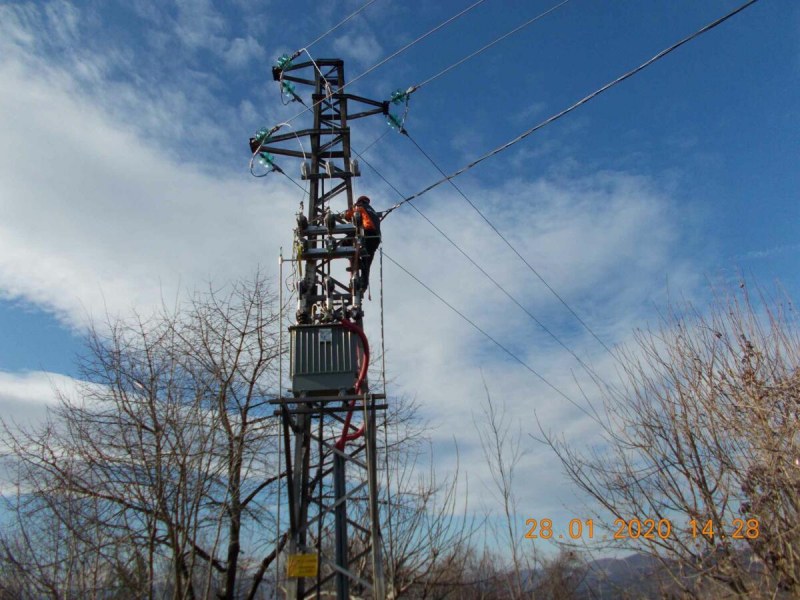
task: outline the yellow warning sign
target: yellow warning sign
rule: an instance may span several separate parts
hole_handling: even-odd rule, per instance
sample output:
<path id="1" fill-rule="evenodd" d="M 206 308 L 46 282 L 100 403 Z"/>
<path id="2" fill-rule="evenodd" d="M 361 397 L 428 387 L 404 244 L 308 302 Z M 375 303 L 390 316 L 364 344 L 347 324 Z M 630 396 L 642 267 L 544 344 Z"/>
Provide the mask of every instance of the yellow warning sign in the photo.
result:
<path id="1" fill-rule="evenodd" d="M 287 576 L 291 578 L 310 577 L 316 577 L 318 570 L 318 559 L 317 554 L 296 554 L 289 555 L 287 565 Z"/>

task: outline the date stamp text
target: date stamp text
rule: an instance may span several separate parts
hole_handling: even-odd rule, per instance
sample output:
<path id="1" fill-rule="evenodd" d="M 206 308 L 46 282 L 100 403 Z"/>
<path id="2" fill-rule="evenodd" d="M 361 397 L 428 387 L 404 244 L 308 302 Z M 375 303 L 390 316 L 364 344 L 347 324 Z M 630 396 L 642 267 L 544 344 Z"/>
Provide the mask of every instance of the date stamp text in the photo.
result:
<path id="1" fill-rule="evenodd" d="M 571 519 L 566 527 L 555 527 L 551 519 L 546 518 L 539 520 L 529 517 L 525 523 L 526 531 L 524 538 L 529 539 L 557 540 L 602 539 L 627 540 L 625 539 L 666 540 L 675 535 L 675 529 L 670 519 L 615 519 L 610 533 L 595 537 L 595 522 L 591 519 Z M 754 518 L 748 519 L 735 518 L 729 523 L 717 523 L 711 519 L 703 521 L 691 519 L 687 527 L 681 528 L 681 532 L 694 538 L 703 537 L 710 539 L 716 537 L 740 540 L 750 540 L 759 538 L 759 520 Z"/>

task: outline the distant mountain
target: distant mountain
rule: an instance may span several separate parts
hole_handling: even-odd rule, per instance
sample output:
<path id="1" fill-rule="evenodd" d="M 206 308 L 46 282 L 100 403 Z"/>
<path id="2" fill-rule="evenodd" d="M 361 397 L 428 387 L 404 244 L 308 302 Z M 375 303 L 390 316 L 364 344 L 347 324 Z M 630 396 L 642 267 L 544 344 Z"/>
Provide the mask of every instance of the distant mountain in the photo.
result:
<path id="1" fill-rule="evenodd" d="M 587 564 L 586 574 L 576 594 L 577 599 L 591 598 L 596 600 L 655 598 L 660 598 L 665 588 L 671 588 L 668 575 L 660 561 L 651 556 L 636 553 L 629 556 L 617 559 L 611 558 L 598 559 Z"/>
<path id="2" fill-rule="evenodd" d="M 694 578 L 679 567 L 677 562 L 669 561 L 663 562 L 654 557 L 639 552 L 623 558 L 605 558 L 592 561 L 585 565 L 585 574 L 573 597 L 577 600 L 606 600 L 673 599 L 684 598 L 684 594 L 676 581 L 681 580 L 686 586 L 691 586 Z M 754 585 L 766 575 L 763 563 L 747 548 L 742 548 L 740 558 L 740 564 L 746 565 L 747 577 Z M 695 589 L 700 598 L 716 599 L 725 593 L 726 587 L 718 586 Z M 774 588 L 772 593 L 767 596 L 775 600 L 789 600 L 794 598 L 788 591 L 774 592 Z M 723 597 L 734 597 L 732 591 Z"/>

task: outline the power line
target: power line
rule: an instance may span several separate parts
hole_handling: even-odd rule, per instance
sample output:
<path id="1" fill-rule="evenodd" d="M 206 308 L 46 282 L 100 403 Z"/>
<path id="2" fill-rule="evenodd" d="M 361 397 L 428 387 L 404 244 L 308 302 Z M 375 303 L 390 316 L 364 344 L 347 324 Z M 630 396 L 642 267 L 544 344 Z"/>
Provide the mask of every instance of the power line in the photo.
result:
<path id="1" fill-rule="evenodd" d="M 619 362 L 619 358 L 563 298 L 528 261 L 488 218 L 451 179 L 446 179 L 458 193 L 489 226 L 495 233 L 517 256 L 527 267 L 546 287 L 576 319 L 613 358 Z M 409 135 L 407 131 L 403 133 L 437 170 L 443 175 L 446 174 L 426 151 Z M 583 363 L 573 352 L 573 356 L 583 365 Z"/>
<path id="2" fill-rule="evenodd" d="M 476 166 L 482 162 L 521 141 L 530 135 L 571 112 L 616 85 L 638 73 L 685 44 L 716 27 L 760 0 L 750 0 L 744 4 L 660 52 L 637 67 L 620 76 L 561 111 L 548 118 L 506 143 L 485 154 L 462 168 L 401 201 L 389 209 L 388 213 L 408 202 L 419 197 L 442 184 L 453 179 Z"/>
<path id="3" fill-rule="evenodd" d="M 370 143 L 364 148 L 362 149 L 362 153 L 365 153 L 373 146 L 386 136 L 391 130 L 392 129 L 387 128 L 383 133 Z M 356 154 L 358 154 L 357 151 Z"/>
<path id="4" fill-rule="evenodd" d="M 406 90 L 405 97 L 408 98 L 413 93 L 454 69 L 500 42 L 558 9 L 571 0 L 563 0 L 563 1 L 547 10 L 528 20 L 482 47 L 459 60 L 420 83 L 412 86 Z M 361 151 L 365 154 L 367 150 L 382 139 L 390 130 L 388 129 Z"/>
<path id="5" fill-rule="evenodd" d="M 451 310 L 497 346 L 513 359 L 520 364 L 539 379 L 546 385 L 562 397 L 589 417 L 599 423 L 597 416 L 591 414 L 583 407 L 573 400 L 541 374 L 495 338 L 470 319 L 407 269 L 400 264 L 384 251 L 383 256 L 408 275 Z"/>
<path id="6" fill-rule="evenodd" d="M 307 194 L 308 190 L 285 172 L 285 171 L 275 166 L 273 168 L 288 179 L 305 194 Z"/>
<path id="7" fill-rule="evenodd" d="M 476 0 L 474 3 L 457 13 L 427 32 L 367 69 L 367 70 L 343 85 L 338 91 L 342 92 L 345 88 L 350 86 L 354 83 L 375 70 L 419 42 L 423 40 L 486 1 L 487 0 Z M 286 121 L 291 122 L 313 108 L 316 104 L 313 104 Z M 317 104 L 324 100 L 322 98 Z"/>
<path id="8" fill-rule="evenodd" d="M 406 93 L 410 94 L 418 90 L 424 86 L 478 55 L 500 42 L 548 15 L 569 2 L 571 0 L 563 0 L 558 4 L 532 18 L 468 55 L 461 59 L 420 83 L 411 87 Z"/>
<path id="9" fill-rule="evenodd" d="M 569 2 L 571 0 L 563 0 L 558 4 L 530 19 L 461 59 L 420 83 L 412 86 L 406 91 L 406 95 L 410 95 L 440 77 L 526 27 L 543 18 Z M 346 87 L 404 51 L 408 48 L 464 14 L 485 0 L 480 0 L 436 27 L 375 65 L 346 84 L 341 89 Z M 294 56 L 298 56 L 305 51 L 317 71 L 324 77 L 308 51 L 311 46 L 366 8 L 376 0 L 371 0 L 334 27 L 311 43 L 296 52 Z M 286 122 L 291 122 L 312 108 L 306 105 L 301 98 L 296 97 L 306 108 Z M 363 152 L 378 142 L 390 131 L 387 130 L 367 146 Z"/>
<path id="10" fill-rule="evenodd" d="M 486 0 L 477 0 L 477 1 L 429 31 L 377 63 L 346 84 L 351 86 L 352 84 L 397 56 L 420 41 L 421 41 L 462 16 L 484 2 Z"/>
<path id="11" fill-rule="evenodd" d="M 559 345 L 565 350 L 591 375 L 601 381 L 600 376 L 590 367 L 568 346 L 551 330 L 489 273 L 456 242 L 451 238 L 414 204 L 408 204 L 436 231 L 457 250 L 496 287 L 501 291 L 547 334 Z M 402 198 L 403 194 L 379 171 L 357 151 L 353 148 L 353 152 L 391 188 Z M 465 196 L 468 202 L 472 203 Z"/>
<path id="12" fill-rule="evenodd" d="M 370 0 L 344 19 L 332 27 L 309 44 L 304 47 L 306 49 L 310 48 L 318 42 L 320 41 L 339 27 L 344 24 L 364 10 L 369 6 L 377 0 Z"/>
<path id="13" fill-rule="evenodd" d="M 452 180 L 454 177 L 489 157 L 520 141 L 538 129 L 568 113 L 614 85 L 635 74 L 682 45 L 715 27 L 757 1 L 751 0 L 749 2 L 661 52 L 643 64 L 606 85 L 563 111 L 551 117 L 525 133 L 474 162 L 474 163 L 450 176 L 445 173 L 427 152 L 403 128 L 402 132 L 437 170 L 444 178 L 434 185 L 448 181 L 457 192 L 490 227 L 495 233 L 518 257 L 526 266 L 609 354 L 619 363 L 619 358 L 566 301 L 522 255 L 516 248 Z M 388 210 L 389 212 L 432 188 L 428 188 L 422 192 L 405 199 Z M 534 317 L 501 287 L 505 293 L 539 323 Z M 416 89 L 439 76 L 439 74 L 419 85 Z M 572 351 L 568 350 L 583 366 L 583 362 Z M 554 10 L 565 3 L 563 2 L 546 12 Z M 411 205 L 418 213 L 423 214 L 412 203 Z M 481 271 L 485 273 L 475 262 L 470 259 Z M 552 336 L 559 343 L 566 348 L 556 337 Z M 439 73 L 443 74 L 453 66 Z M 550 331 L 540 323 L 544 330 Z M 492 277 L 486 274 L 493 281 Z"/>

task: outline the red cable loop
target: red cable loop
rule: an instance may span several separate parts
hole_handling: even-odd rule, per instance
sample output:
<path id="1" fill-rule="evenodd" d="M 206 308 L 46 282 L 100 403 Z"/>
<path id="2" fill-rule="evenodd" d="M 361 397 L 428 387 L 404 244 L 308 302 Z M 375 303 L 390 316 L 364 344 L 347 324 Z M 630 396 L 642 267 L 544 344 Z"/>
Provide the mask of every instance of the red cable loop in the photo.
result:
<path id="1" fill-rule="evenodd" d="M 369 345 L 366 337 L 362 329 L 355 324 L 345 318 L 341 320 L 342 326 L 349 331 L 358 335 L 362 342 L 363 350 L 362 362 L 357 379 L 354 386 L 356 394 L 360 394 L 362 385 L 366 377 L 369 363 Z M 335 445 L 338 450 L 343 450 L 345 446 L 346 442 L 356 440 L 364 434 L 365 424 L 362 424 L 360 428 L 354 433 L 348 433 L 353 412 L 352 408 L 355 404 L 355 400 L 351 400 L 349 404 L 350 409 L 347 414 L 341 436 Z"/>

